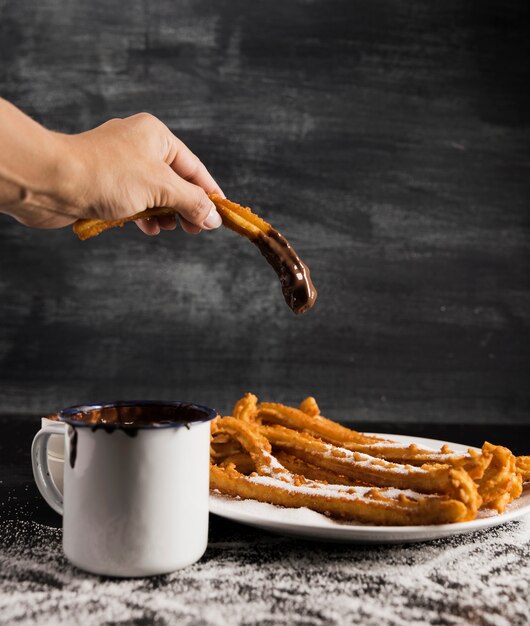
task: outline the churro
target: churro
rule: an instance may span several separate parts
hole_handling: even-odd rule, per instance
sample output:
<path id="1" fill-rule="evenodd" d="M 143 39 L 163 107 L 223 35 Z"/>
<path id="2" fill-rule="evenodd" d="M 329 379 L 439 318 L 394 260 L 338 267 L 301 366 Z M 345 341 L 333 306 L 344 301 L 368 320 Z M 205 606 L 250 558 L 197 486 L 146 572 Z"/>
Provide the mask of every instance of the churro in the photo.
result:
<path id="1" fill-rule="evenodd" d="M 275 424 L 282 425 L 295 430 L 307 433 L 328 443 L 356 452 L 383 459 L 392 462 L 414 465 L 433 464 L 449 464 L 455 467 L 461 467 L 467 465 L 468 472 L 473 472 L 473 468 L 477 467 L 477 452 L 469 451 L 467 455 L 463 454 L 455 454 L 446 444 L 438 451 L 412 444 L 404 444 L 365 434 L 348 428 L 320 415 L 319 409 L 314 398 L 306 398 L 299 409 L 276 403 L 257 403 L 255 412 L 248 415 L 262 424 Z M 308 414 L 307 410 L 313 410 L 313 415 Z M 306 411 L 301 410 L 305 405 Z M 480 462 L 478 466 L 480 472 Z"/>
<path id="2" fill-rule="evenodd" d="M 322 468 L 298 457 L 287 453 L 281 450 L 276 450 L 274 454 L 281 464 L 293 474 L 297 474 L 306 478 L 317 481 L 325 482 L 329 484 L 335 484 L 351 486 L 352 485 L 367 485 L 361 481 L 356 481 L 332 470 Z"/>
<path id="3" fill-rule="evenodd" d="M 317 297 L 317 293 L 312 282 L 309 269 L 284 236 L 267 222 L 258 216 L 249 209 L 216 194 L 209 194 L 209 197 L 215 205 L 222 219 L 224 226 L 245 237 L 255 244 L 276 273 L 280 281 L 284 299 L 295 314 L 303 313 L 312 307 Z M 178 213 L 175 208 L 159 207 L 146 210 L 124 219 L 110 221 L 91 219 L 83 219 L 75 222 L 73 230 L 82 241 L 98 235 L 109 228 L 120 227 L 131 221 Z"/>
<path id="4" fill-rule="evenodd" d="M 305 433 L 299 433 L 280 426 L 262 427 L 258 430 L 268 439 L 271 444 L 315 466 L 341 474 L 353 480 L 379 487 L 393 487 L 401 489 L 409 489 L 422 493 L 438 493 L 454 497 L 457 490 L 467 490 L 466 500 L 470 509 L 477 511 L 481 503 L 476 485 L 466 472 L 445 464 L 427 464 L 420 466 L 404 465 L 352 451 L 325 443 Z"/>
<path id="5" fill-rule="evenodd" d="M 516 459 L 516 468 L 517 472 L 521 475 L 523 481 L 530 481 L 530 456 L 517 456 Z"/>
<path id="6" fill-rule="evenodd" d="M 478 488 L 485 506 L 489 508 L 495 509 L 499 512 L 503 512 L 507 504 L 521 495 L 522 489 L 522 476 L 517 472 L 516 459 L 508 448 L 500 446 L 494 446 L 486 441 L 483 448 L 491 453 L 492 458 L 482 477 L 478 481 Z"/>

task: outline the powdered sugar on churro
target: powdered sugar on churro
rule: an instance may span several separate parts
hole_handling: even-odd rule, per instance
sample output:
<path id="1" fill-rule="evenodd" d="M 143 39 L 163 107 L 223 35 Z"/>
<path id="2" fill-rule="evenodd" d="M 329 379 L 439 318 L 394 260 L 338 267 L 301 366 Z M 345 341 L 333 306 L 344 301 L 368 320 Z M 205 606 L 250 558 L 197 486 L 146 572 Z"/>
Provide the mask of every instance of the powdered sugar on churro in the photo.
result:
<path id="1" fill-rule="evenodd" d="M 367 444 L 371 448 L 382 450 L 389 449 L 396 449 L 407 450 L 411 448 L 411 444 L 403 444 L 398 442 L 388 441 L 379 442 Z M 419 451 L 431 453 L 436 451 L 432 449 L 418 444 L 414 444 L 414 449 Z"/>
<path id="2" fill-rule="evenodd" d="M 428 470 L 418 467 L 409 465 L 405 465 L 389 462 L 367 454 L 358 452 L 354 452 L 347 449 L 326 444 L 326 451 L 322 455 L 328 458 L 349 460 L 356 465 L 354 466 L 369 468 L 376 470 L 388 469 L 395 473 L 406 474 L 427 474 Z"/>
<path id="3" fill-rule="evenodd" d="M 263 451 L 262 454 L 263 457 L 268 460 L 268 466 L 262 466 L 261 470 L 264 474 L 274 476 L 280 474 L 284 474 L 290 477 L 290 473 L 280 463 L 273 455 L 266 451 Z"/>
<path id="4" fill-rule="evenodd" d="M 428 496 L 409 490 L 403 490 L 392 488 L 379 488 L 360 486 L 356 486 L 328 485 L 314 481 L 307 480 L 302 484 L 295 484 L 292 479 L 287 481 L 282 478 L 276 478 L 269 476 L 252 475 L 246 478 L 251 482 L 280 489 L 293 493 L 297 493 L 307 495 L 318 495 L 330 498 L 344 500 L 358 501 L 362 500 L 383 502 L 387 499 L 389 504 L 395 505 L 400 496 L 414 500 L 418 500 L 422 498 L 432 498 L 439 499 L 441 496 Z"/>
<path id="5" fill-rule="evenodd" d="M 466 455 L 461 453 L 449 452 L 444 452 L 430 448 L 415 443 L 412 448 L 410 444 L 402 444 L 398 442 L 378 442 L 367 444 L 365 449 L 368 448 L 371 450 L 382 452 L 389 451 L 387 452 L 397 451 L 412 452 L 416 453 L 418 457 L 426 457 L 435 458 L 437 462 L 444 463 L 459 458 Z"/>

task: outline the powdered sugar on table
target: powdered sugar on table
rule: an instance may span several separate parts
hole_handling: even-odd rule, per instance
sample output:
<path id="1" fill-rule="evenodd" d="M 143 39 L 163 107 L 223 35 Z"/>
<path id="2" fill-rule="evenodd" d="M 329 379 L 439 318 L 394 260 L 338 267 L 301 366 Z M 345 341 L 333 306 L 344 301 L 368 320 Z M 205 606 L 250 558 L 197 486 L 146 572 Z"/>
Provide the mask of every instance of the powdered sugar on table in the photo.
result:
<path id="1" fill-rule="evenodd" d="M 85 574 L 70 565 L 61 554 L 61 531 L 31 522 L 6 522 L 0 529 L 0 625 L 58 625 L 145 624 L 194 626 L 321 625 L 403 626 L 450 625 L 526 626 L 530 619 L 530 526 L 527 521 L 515 522 L 490 530 L 424 544 L 374 547 L 309 543 L 272 535 L 218 520 L 213 526 L 207 554 L 199 563 L 168 576 L 129 580 L 105 579 Z"/>

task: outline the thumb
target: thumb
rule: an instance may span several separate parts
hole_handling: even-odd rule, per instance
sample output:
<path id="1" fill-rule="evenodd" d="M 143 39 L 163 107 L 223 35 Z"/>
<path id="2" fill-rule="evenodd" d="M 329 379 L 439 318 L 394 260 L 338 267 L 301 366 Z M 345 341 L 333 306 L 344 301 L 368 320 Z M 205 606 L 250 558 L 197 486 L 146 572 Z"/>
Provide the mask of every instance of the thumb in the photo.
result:
<path id="1" fill-rule="evenodd" d="M 168 206 L 176 209 L 181 217 L 188 222 L 200 228 L 209 230 L 217 228 L 222 225 L 222 220 L 214 204 L 208 197 L 204 189 L 185 180 L 168 167 L 169 172 L 166 173 L 166 181 L 160 193 L 160 197 L 155 201 L 155 206 Z"/>

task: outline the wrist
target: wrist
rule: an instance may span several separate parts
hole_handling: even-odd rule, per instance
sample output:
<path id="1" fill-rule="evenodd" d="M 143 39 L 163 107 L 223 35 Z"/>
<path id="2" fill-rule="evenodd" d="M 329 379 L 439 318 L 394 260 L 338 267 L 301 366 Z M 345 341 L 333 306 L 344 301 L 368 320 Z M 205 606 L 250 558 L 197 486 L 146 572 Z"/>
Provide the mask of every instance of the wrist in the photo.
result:
<path id="1" fill-rule="evenodd" d="M 69 136 L 47 130 L 40 137 L 42 142 L 38 149 L 28 156 L 28 163 L 25 169 L 12 168 L 6 175 L 0 177 L 0 212 L 10 215 L 25 225 L 40 227 L 54 227 L 67 224 L 84 215 L 85 211 L 81 201 L 80 185 L 82 164 L 70 148 Z"/>
<path id="2" fill-rule="evenodd" d="M 50 141 L 50 151 L 46 177 L 47 181 L 47 188 L 43 192 L 55 198 L 62 204 L 66 204 L 82 212 L 84 194 L 85 166 L 79 153 L 75 148 L 75 135 L 70 135 L 49 131 L 51 136 Z"/>
<path id="3" fill-rule="evenodd" d="M 47 130 L 11 104 L 0 98 L 0 173 L 0 212 L 6 213 L 29 225 L 45 223 L 51 227 L 56 224 L 63 224 L 73 220 L 82 214 L 82 210 L 79 206 L 80 193 L 75 188 L 81 178 L 82 163 L 71 148 L 67 136 Z"/>

